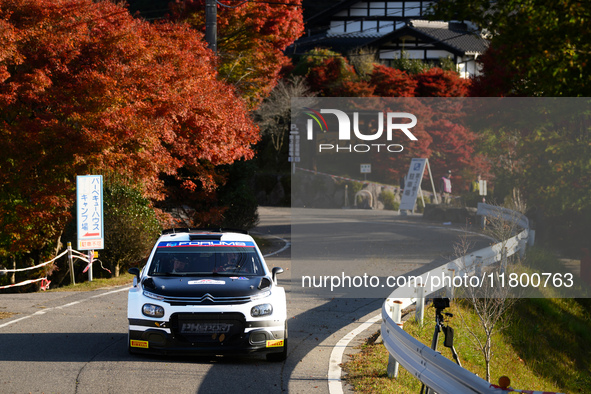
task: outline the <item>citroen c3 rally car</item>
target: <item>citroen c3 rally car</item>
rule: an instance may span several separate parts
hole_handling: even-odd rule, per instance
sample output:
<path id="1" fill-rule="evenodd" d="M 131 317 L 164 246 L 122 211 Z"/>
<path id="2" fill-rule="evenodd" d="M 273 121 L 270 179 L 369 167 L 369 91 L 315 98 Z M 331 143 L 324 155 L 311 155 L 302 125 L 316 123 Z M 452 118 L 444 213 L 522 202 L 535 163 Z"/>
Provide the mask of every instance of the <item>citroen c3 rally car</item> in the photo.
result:
<path id="1" fill-rule="evenodd" d="M 277 285 L 276 275 L 284 271 L 278 267 L 269 270 L 257 245 L 249 235 L 235 232 L 216 232 L 184 229 L 186 230 L 166 230 L 157 241 L 143 269 L 132 268 L 128 271 L 135 275 L 133 286 L 128 292 L 128 317 L 129 325 L 128 348 L 131 353 L 198 354 L 214 354 L 263 352 L 269 360 L 284 360 L 287 352 L 286 298 L 284 288 Z"/>

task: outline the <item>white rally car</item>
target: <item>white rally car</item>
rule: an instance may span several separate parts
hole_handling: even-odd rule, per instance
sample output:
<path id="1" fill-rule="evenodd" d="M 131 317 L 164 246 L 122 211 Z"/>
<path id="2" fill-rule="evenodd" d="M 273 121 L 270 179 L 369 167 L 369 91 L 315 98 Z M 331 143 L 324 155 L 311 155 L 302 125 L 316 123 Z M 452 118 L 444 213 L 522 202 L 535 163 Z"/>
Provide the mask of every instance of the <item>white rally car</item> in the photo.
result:
<path id="1" fill-rule="evenodd" d="M 166 230 L 157 241 L 143 269 L 132 268 L 128 271 L 135 275 L 133 286 L 128 292 L 128 317 L 129 325 L 128 350 L 133 353 L 194 354 L 215 354 L 264 352 L 268 360 L 277 361 L 284 360 L 287 354 L 287 329 L 286 300 L 284 288 L 277 285 L 276 275 L 284 271 L 278 267 L 269 270 L 259 249 L 251 236 L 236 232 L 220 232 L 185 229 Z"/>

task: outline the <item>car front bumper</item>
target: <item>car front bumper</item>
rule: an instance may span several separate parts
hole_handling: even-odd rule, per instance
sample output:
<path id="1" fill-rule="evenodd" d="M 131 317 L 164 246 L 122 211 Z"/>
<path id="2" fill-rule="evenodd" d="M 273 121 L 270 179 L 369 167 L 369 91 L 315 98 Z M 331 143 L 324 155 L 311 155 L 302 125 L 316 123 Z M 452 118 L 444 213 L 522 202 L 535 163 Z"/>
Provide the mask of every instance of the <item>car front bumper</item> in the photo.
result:
<path id="1" fill-rule="evenodd" d="M 142 331 L 137 331 L 130 328 L 129 333 L 129 350 L 134 353 L 165 354 L 184 354 L 207 355 L 232 354 L 269 353 L 277 353 L 283 351 L 283 347 L 285 342 L 284 334 L 284 330 L 276 331 L 272 331 L 264 329 L 259 329 L 244 333 L 237 338 L 227 343 L 220 341 L 218 336 L 217 341 L 198 341 L 192 342 L 160 329 L 149 329 Z"/>

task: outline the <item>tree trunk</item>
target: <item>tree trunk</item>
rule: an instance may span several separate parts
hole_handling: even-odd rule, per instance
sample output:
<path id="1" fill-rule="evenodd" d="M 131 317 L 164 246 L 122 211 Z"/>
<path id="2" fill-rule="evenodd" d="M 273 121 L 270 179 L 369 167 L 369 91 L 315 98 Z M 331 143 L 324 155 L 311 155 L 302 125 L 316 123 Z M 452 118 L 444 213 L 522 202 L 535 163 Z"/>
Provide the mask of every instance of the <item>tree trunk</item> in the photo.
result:
<path id="1" fill-rule="evenodd" d="M 492 333 L 488 334 L 487 333 L 487 338 L 486 345 L 487 349 L 485 357 L 486 369 L 486 381 L 490 383 L 491 379 L 490 366 L 492 355 L 492 339 L 491 337 Z"/>

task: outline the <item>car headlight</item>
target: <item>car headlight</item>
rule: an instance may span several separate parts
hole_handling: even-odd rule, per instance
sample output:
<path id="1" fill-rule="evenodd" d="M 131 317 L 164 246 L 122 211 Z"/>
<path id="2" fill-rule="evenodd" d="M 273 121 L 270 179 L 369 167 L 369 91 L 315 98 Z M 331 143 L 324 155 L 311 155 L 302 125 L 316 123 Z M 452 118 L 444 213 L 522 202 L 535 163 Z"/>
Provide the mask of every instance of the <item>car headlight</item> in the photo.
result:
<path id="1" fill-rule="evenodd" d="M 145 290 L 143 291 L 143 295 L 149 298 L 155 299 L 158 300 L 163 300 L 164 298 L 163 296 L 153 293 L 149 292 Z"/>
<path id="2" fill-rule="evenodd" d="M 159 318 L 164 316 L 164 308 L 160 306 L 152 304 L 144 304 L 142 308 L 142 313 L 147 316 Z"/>
<path id="3" fill-rule="evenodd" d="M 259 300 L 260 299 L 265 298 L 271 295 L 271 291 L 270 290 L 268 291 L 260 292 L 260 293 L 250 296 L 251 301 Z"/>
<path id="4" fill-rule="evenodd" d="M 262 304 L 255 306 L 251 308 L 251 316 L 254 317 L 259 317 L 264 316 L 271 315 L 273 311 L 273 308 L 271 304 L 267 303 L 266 304 Z"/>

